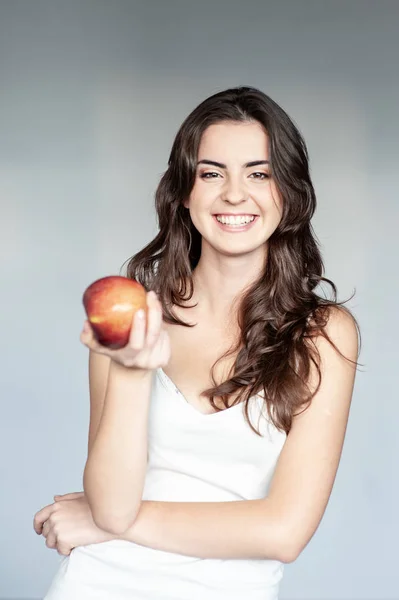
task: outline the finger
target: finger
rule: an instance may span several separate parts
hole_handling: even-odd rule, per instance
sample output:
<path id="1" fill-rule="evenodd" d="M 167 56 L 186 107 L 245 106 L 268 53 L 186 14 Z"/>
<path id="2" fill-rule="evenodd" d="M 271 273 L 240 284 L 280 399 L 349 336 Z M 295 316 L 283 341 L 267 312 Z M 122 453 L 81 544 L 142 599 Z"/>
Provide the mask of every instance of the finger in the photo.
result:
<path id="1" fill-rule="evenodd" d="M 82 330 L 80 336 L 81 341 L 85 344 L 90 343 L 93 337 L 94 337 L 92 329 L 90 324 L 88 320 L 86 319 L 83 324 Z"/>
<path id="2" fill-rule="evenodd" d="M 80 334 L 80 342 L 90 349 L 96 352 L 101 353 L 105 353 L 105 349 L 97 340 L 94 334 L 94 332 L 89 321 L 85 319 L 84 323 L 83 328 Z"/>
<path id="3" fill-rule="evenodd" d="M 39 536 L 42 532 L 43 523 L 48 519 L 52 512 L 54 504 L 49 504 L 51 505 L 46 506 L 35 514 L 33 524 L 34 530 Z"/>
<path id="4" fill-rule="evenodd" d="M 58 554 L 66 556 L 70 554 L 71 550 L 71 548 L 69 544 L 62 543 L 58 541 L 57 540 L 56 547 Z"/>
<path id="5" fill-rule="evenodd" d="M 135 313 L 133 320 L 129 338 L 129 344 L 132 349 L 139 351 L 143 348 L 145 339 L 146 321 L 146 317 L 143 308 Z"/>
<path id="6" fill-rule="evenodd" d="M 48 520 L 44 522 L 42 529 L 42 533 L 43 537 L 47 538 L 47 537 L 49 533 L 51 528 L 50 521 Z"/>
<path id="7" fill-rule="evenodd" d="M 61 495 L 56 495 L 54 496 L 54 500 L 58 501 L 63 500 L 69 500 L 79 498 L 84 495 L 84 492 L 76 492 L 72 493 L 69 493 Z"/>
<path id="8" fill-rule="evenodd" d="M 53 529 L 50 529 L 47 535 L 46 540 L 46 546 L 53 549 L 56 548 L 57 544 L 57 540 L 56 535 Z"/>
<path id="9" fill-rule="evenodd" d="M 151 304 L 149 308 L 147 331 L 145 345 L 150 348 L 152 348 L 158 339 L 161 331 L 162 321 L 162 309 L 161 304 L 154 294 L 154 299 L 151 300 Z"/>

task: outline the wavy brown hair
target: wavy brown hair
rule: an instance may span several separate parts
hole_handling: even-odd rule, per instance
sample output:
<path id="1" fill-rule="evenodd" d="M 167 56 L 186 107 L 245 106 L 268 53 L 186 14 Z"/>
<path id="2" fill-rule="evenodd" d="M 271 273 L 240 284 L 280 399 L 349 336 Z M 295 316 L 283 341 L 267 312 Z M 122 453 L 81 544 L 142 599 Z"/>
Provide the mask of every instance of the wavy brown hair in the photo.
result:
<path id="1" fill-rule="evenodd" d="M 292 120 L 280 106 L 260 90 L 252 87 L 236 87 L 212 95 L 197 106 L 183 122 L 174 140 L 168 162 L 155 194 L 155 203 L 159 232 L 151 242 L 128 261 L 127 277 L 138 280 L 147 290 L 154 289 L 162 302 L 165 321 L 187 327 L 194 326 L 179 319 L 173 311 L 173 306 L 185 307 L 183 303 L 192 298 L 194 289 L 192 275 L 201 254 L 201 236 L 192 223 L 189 212 L 182 204 L 189 197 L 196 177 L 198 150 L 202 134 L 211 125 L 222 121 L 245 122 L 260 122 L 268 136 L 271 175 L 283 200 L 283 212 L 281 222 L 268 241 L 268 253 L 263 272 L 241 296 L 238 311 L 240 336 L 235 346 L 218 359 L 212 368 L 213 387 L 202 392 L 215 410 L 220 410 L 213 400 L 219 396 L 227 409 L 231 395 L 237 394 L 234 404 L 244 402 L 245 418 L 254 432 L 260 434 L 250 421 L 248 410 L 249 399 L 262 390 L 268 415 L 277 428 L 288 433 L 294 416 L 300 407 L 308 406 L 321 384 L 320 354 L 311 338 L 321 333 L 341 354 L 324 330 L 332 306 L 350 313 L 343 305 L 350 299 L 338 303 L 336 285 L 324 276 L 324 263 L 310 222 L 316 208 L 316 198 L 309 172 L 308 153 L 304 139 Z M 214 369 L 218 361 L 230 355 L 237 355 L 228 379 L 217 386 L 214 376 Z M 312 363 L 316 366 L 318 377 L 318 387 L 312 392 L 307 385 Z M 319 296 L 315 289 L 323 281 L 332 287 L 332 299 Z M 360 338 L 358 322 L 353 317 Z"/>

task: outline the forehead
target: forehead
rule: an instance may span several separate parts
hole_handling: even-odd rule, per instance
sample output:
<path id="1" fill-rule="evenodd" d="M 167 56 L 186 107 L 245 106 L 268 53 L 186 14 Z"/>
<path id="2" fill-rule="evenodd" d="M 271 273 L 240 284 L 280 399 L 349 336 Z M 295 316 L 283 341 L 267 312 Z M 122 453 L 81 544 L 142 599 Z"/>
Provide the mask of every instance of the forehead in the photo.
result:
<path id="1" fill-rule="evenodd" d="M 198 160 L 204 159 L 223 160 L 224 163 L 230 159 L 233 161 L 237 160 L 243 163 L 253 160 L 267 159 L 269 154 L 268 145 L 268 137 L 266 132 L 261 124 L 257 122 L 221 122 L 209 126 L 202 135 L 199 147 L 198 156 Z"/>

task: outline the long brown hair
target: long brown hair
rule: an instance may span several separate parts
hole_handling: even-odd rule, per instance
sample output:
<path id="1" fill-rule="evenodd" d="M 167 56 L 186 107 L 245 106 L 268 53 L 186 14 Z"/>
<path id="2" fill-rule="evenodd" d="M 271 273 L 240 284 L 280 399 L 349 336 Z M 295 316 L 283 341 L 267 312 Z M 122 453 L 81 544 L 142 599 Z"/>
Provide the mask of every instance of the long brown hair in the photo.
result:
<path id="1" fill-rule="evenodd" d="M 310 222 L 316 207 L 316 198 L 309 172 L 308 153 L 304 139 L 292 120 L 280 106 L 260 90 L 252 87 L 236 87 L 215 94 L 200 103 L 183 122 L 174 140 L 168 162 L 168 167 L 161 179 L 155 194 L 155 202 L 159 231 L 155 238 L 128 261 L 127 277 L 139 280 L 147 290 L 153 289 L 158 293 L 163 306 L 165 322 L 191 327 L 173 313 L 173 305 L 184 308 L 183 302 L 191 299 L 194 291 L 192 273 L 199 260 L 201 251 L 201 236 L 192 223 L 189 212 L 182 204 L 188 198 L 195 182 L 199 144 L 203 133 L 208 126 L 223 121 L 245 122 L 256 121 L 263 125 L 269 139 L 271 172 L 283 201 L 283 212 L 280 224 L 268 241 L 268 254 L 264 270 L 241 297 L 238 312 L 240 335 L 237 344 L 216 361 L 212 368 L 213 387 L 202 392 L 215 410 L 219 410 L 214 401 L 214 397 L 220 397 L 225 407 L 229 407 L 229 396 L 237 394 L 234 404 L 243 401 L 246 419 L 254 432 L 259 433 L 250 421 L 248 410 L 248 400 L 263 389 L 267 413 L 277 428 L 288 433 L 296 410 L 310 402 L 321 384 L 320 355 L 311 338 L 320 332 L 342 356 L 324 330 L 332 306 L 340 306 L 340 310 L 350 311 L 337 301 L 337 289 L 333 282 L 323 276 L 324 265 L 312 226 Z M 214 369 L 219 360 L 238 353 L 228 380 L 216 385 Z M 312 394 L 307 385 L 312 361 L 318 371 L 318 387 Z M 332 287 L 332 299 L 325 299 L 314 290 L 323 281 Z M 352 314 L 359 336 L 359 327 Z"/>

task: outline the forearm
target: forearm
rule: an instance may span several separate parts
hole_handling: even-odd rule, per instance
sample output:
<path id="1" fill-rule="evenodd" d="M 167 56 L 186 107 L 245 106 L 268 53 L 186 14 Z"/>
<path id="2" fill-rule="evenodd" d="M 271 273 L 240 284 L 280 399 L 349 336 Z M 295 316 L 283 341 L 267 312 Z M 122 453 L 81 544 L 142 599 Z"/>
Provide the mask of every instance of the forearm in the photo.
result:
<path id="1" fill-rule="evenodd" d="M 98 527 L 118 534 L 126 529 L 128 523 L 132 523 L 139 509 L 142 496 L 147 463 L 148 416 L 151 387 L 151 372 L 146 373 L 126 368 L 111 362 L 108 383 L 103 411 L 96 437 L 86 463 L 83 480 L 83 486 L 94 520 Z"/>
<path id="2" fill-rule="evenodd" d="M 235 501 L 229 502 L 184 502 L 163 502 L 143 501 L 135 523 L 119 537 L 132 542 L 158 550 L 203 558 L 230 559 L 240 558 L 273 559 L 290 562 L 287 546 L 287 538 L 278 513 L 267 498 L 262 500 Z"/>

